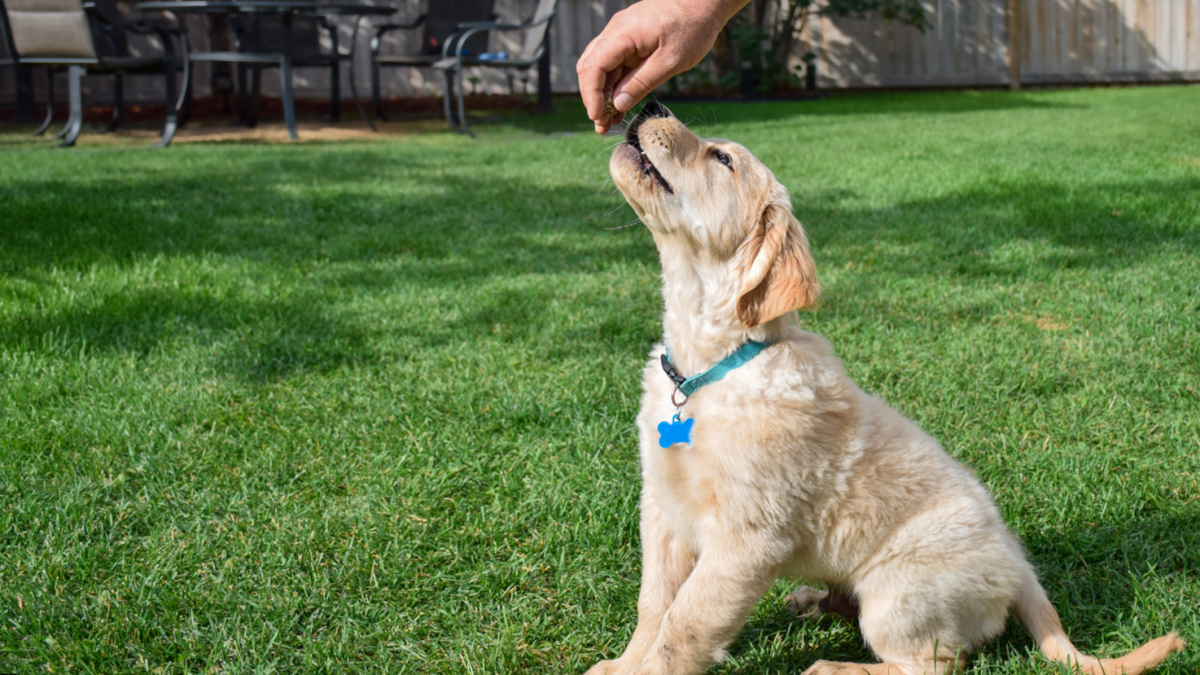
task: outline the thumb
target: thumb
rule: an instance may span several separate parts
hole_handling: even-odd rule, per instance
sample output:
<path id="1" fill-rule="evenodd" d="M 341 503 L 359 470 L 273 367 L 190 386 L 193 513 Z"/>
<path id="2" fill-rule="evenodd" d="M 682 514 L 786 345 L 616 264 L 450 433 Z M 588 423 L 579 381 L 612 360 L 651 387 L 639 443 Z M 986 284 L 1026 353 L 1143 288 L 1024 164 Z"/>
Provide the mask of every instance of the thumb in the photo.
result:
<path id="1" fill-rule="evenodd" d="M 628 112 L 639 101 L 671 77 L 684 70 L 678 62 L 665 55 L 663 49 L 658 49 L 643 62 L 631 68 L 620 80 L 614 89 L 614 105 L 619 111 Z"/>

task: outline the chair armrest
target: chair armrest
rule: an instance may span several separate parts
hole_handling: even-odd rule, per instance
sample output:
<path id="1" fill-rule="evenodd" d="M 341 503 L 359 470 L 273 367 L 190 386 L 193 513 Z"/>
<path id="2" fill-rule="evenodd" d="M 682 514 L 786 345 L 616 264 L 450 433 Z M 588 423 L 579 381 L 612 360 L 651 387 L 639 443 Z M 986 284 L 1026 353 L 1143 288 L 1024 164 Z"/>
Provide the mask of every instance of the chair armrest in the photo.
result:
<path id="1" fill-rule="evenodd" d="M 113 25 L 135 34 L 146 35 L 153 33 L 177 35 L 176 36 L 182 35 L 186 32 L 179 26 L 167 21 L 154 21 L 142 19 L 119 22 Z"/>
<path id="2" fill-rule="evenodd" d="M 484 32 L 509 30 L 508 25 L 495 22 L 465 22 L 456 25 L 456 32 L 452 33 L 445 41 L 443 45 L 443 59 L 452 57 L 452 49 L 456 52 L 459 61 L 461 61 L 462 53 L 467 38 L 477 33 Z M 457 41 L 458 46 L 456 51 L 454 46 Z"/>
<path id="3" fill-rule="evenodd" d="M 413 29 L 418 27 L 423 24 L 426 18 L 426 14 L 422 14 L 415 20 L 411 23 L 407 24 L 402 24 L 392 23 L 376 25 L 374 27 L 378 36 L 393 30 L 406 29 Z"/>
<path id="4" fill-rule="evenodd" d="M 371 53 L 373 57 L 378 54 L 382 36 L 389 32 L 396 30 L 412 30 L 422 25 L 426 19 L 427 14 L 422 14 L 410 24 L 405 24 L 391 23 L 375 26 L 375 33 L 370 42 Z"/>
<path id="5" fill-rule="evenodd" d="M 529 27 L 534 24 L 506 24 L 495 22 L 464 22 L 456 25 L 456 30 L 460 32 L 469 29 L 496 30 L 515 30 Z"/>
<path id="6" fill-rule="evenodd" d="M 138 35 L 144 35 L 157 34 L 162 42 L 162 46 L 165 60 L 173 63 L 175 59 L 175 52 L 172 36 L 181 41 L 185 64 L 190 50 L 186 33 L 182 26 L 175 22 L 163 19 L 140 18 L 136 19 L 123 19 L 117 20 L 104 14 L 92 3 L 85 3 L 85 8 L 96 20 L 103 29 L 107 30 L 118 29 Z"/>
<path id="7" fill-rule="evenodd" d="M 493 31 L 508 32 L 532 28 L 548 22 L 554 18 L 555 11 L 540 20 L 527 22 L 520 24 L 504 24 L 492 22 L 473 22 L 458 24 L 458 28 L 463 29 L 451 35 L 445 42 L 443 50 L 443 58 L 449 58 L 451 49 L 457 40 L 458 46 L 456 52 L 457 60 L 461 67 L 462 49 L 467 39 L 475 33 Z"/>

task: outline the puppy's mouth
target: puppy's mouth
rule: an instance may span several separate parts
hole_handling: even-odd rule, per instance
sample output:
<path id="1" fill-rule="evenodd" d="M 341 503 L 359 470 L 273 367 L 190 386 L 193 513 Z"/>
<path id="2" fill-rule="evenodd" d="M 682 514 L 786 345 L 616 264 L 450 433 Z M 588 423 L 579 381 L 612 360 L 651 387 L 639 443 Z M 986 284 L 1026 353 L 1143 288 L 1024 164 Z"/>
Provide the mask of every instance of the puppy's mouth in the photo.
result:
<path id="1" fill-rule="evenodd" d="M 656 182 L 669 194 L 673 194 L 673 189 L 645 153 L 640 142 L 639 131 L 640 127 L 646 120 L 658 117 L 666 117 L 670 115 L 666 108 L 656 102 L 646 104 L 636 118 L 628 125 L 625 136 L 627 144 L 637 152 L 643 176 L 649 176 Z"/>

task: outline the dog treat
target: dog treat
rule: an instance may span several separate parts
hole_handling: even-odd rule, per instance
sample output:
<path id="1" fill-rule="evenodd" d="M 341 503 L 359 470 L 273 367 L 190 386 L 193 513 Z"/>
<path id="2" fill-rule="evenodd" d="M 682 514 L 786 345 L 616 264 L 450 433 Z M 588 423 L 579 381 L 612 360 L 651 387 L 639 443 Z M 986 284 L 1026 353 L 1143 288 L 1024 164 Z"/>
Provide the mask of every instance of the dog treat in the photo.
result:
<path id="1" fill-rule="evenodd" d="M 613 102 L 613 93 L 610 91 L 605 94 L 605 101 L 604 114 L 612 116 L 613 115 L 619 114 L 620 111 L 616 108 Z"/>

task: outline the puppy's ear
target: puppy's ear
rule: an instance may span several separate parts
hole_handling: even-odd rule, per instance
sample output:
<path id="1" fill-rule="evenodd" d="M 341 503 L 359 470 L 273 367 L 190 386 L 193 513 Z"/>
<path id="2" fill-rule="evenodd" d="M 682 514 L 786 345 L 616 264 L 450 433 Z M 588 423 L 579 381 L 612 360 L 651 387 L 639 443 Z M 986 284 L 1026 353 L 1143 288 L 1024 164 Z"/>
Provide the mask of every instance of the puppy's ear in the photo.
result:
<path id="1" fill-rule="evenodd" d="M 765 208 L 754 231 L 741 245 L 736 255 L 741 269 L 741 285 L 736 306 L 737 318 L 748 328 L 752 328 L 793 310 L 810 308 L 816 305 L 820 292 L 814 263 L 809 252 L 809 244 L 801 226 L 790 210 L 781 205 L 772 203 Z"/>

